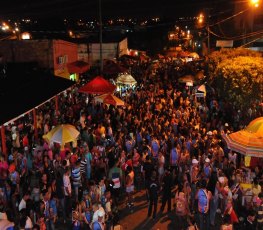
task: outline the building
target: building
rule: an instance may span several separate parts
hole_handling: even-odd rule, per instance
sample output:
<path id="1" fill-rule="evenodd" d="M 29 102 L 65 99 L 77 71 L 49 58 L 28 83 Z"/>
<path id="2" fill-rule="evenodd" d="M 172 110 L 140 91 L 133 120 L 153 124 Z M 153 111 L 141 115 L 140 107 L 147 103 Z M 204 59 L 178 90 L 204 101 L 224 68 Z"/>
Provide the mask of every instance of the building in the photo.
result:
<path id="1" fill-rule="evenodd" d="M 112 60 L 118 58 L 123 55 L 128 54 L 128 41 L 126 37 L 118 37 L 114 36 L 106 37 L 104 35 L 102 42 L 102 59 L 108 59 Z M 89 62 L 91 65 L 95 65 L 99 63 L 100 59 L 100 43 L 98 38 L 89 38 L 87 42 L 88 42 L 89 58 Z"/>
<path id="2" fill-rule="evenodd" d="M 6 40 L 0 42 L 0 54 L 3 58 L 4 62 L 18 63 L 27 62 L 36 62 L 40 68 L 49 69 L 56 76 L 58 76 L 73 80 L 77 80 L 79 72 L 73 72 L 69 69 L 69 65 L 71 66 L 78 61 L 78 45 L 74 43 L 59 39 L 41 39 L 37 40 Z M 88 66 L 88 63 L 85 64 Z"/>

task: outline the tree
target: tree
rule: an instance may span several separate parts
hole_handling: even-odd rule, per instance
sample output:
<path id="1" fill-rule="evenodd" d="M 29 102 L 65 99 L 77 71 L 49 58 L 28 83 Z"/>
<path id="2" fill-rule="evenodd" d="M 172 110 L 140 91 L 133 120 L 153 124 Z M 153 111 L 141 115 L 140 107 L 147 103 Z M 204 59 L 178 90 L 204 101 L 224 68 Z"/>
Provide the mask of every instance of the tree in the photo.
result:
<path id="1" fill-rule="evenodd" d="M 227 100 L 234 102 L 239 105 L 248 105 L 256 100 L 262 100 L 263 80 L 263 58 L 260 52 L 253 51 L 245 49 L 238 48 L 236 49 L 222 49 L 222 50 L 213 52 L 209 57 L 208 66 L 209 64 L 209 78 L 210 84 L 217 88 L 219 96 L 223 97 Z"/>

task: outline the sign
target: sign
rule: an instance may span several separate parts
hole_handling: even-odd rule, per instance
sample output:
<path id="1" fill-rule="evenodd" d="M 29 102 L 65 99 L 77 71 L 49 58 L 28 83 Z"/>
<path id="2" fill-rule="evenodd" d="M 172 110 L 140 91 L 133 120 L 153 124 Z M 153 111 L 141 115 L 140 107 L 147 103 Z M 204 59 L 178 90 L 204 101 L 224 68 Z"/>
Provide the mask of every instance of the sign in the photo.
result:
<path id="1" fill-rule="evenodd" d="M 233 47 L 233 40 L 217 40 L 216 43 L 216 47 Z"/>

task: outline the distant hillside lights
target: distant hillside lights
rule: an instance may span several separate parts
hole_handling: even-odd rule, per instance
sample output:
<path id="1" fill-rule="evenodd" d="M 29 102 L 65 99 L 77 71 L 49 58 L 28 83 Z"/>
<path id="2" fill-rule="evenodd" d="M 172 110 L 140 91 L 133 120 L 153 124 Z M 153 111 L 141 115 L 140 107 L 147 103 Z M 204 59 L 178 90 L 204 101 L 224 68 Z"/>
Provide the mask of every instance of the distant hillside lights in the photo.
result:
<path id="1" fill-rule="evenodd" d="M 9 31 L 10 28 L 9 25 L 8 25 L 4 22 L 3 21 L 1 28 L 3 31 Z"/>

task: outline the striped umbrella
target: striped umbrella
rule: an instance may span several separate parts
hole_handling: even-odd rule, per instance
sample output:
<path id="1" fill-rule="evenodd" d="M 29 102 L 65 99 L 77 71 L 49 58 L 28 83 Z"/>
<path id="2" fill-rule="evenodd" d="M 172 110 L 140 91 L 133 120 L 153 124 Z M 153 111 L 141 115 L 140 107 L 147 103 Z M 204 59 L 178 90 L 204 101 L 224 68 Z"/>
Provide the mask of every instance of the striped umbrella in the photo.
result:
<path id="1" fill-rule="evenodd" d="M 58 143 L 63 147 L 65 143 L 76 141 L 76 140 L 79 135 L 79 131 L 75 128 L 75 126 L 68 124 L 61 124 L 52 129 L 51 131 L 44 135 L 43 134 L 43 138 L 47 140 L 50 143 Z"/>
<path id="2" fill-rule="evenodd" d="M 222 135 L 225 140 L 228 146 L 228 148 L 232 150 L 248 156 L 261 157 L 263 157 L 263 117 L 261 117 L 256 119 L 249 123 L 249 125 L 244 129 L 237 132 L 232 133 L 228 135 Z"/>

